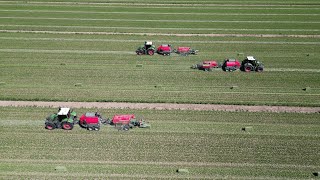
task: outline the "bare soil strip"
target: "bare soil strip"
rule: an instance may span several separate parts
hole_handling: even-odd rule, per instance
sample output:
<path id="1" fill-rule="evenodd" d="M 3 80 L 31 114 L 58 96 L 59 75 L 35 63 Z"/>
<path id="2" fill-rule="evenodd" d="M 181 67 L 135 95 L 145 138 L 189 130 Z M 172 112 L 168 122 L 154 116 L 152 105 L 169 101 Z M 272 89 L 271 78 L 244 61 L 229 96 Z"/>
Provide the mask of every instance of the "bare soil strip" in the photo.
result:
<path id="1" fill-rule="evenodd" d="M 271 34 L 179 34 L 159 33 L 127 33 L 107 32 L 82 32 L 62 31 L 39 31 L 19 30 L 0 30 L 0 32 L 17 33 L 31 33 L 52 34 L 77 34 L 98 35 L 131 35 L 152 36 L 168 36 L 189 37 L 266 37 L 270 38 L 275 37 L 287 37 L 306 38 L 320 38 L 320 35 L 299 35 Z"/>
<path id="2" fill-rule="evenodd" d="M 279 112 L 302 113 L 320 113 L 320 107 L 299 107 L 277 106 L 255 106 L 233 105 L 226 105 L 204 104 L 181 104 L 159 103 L 129 103 L 107 102 L 54 102 L 32 101 L 0 101 L 0 106 L 5 106 L 22 107 L 26 106 L 45 107 L 55 107 L 53 108 L 62 107 L 85 108 L 113 109 L 144 109 L 167 110 L 197 110 L 199 111 L 204 110 L 227 111 L 234 112 L 238 111 L 257 112 Z"/>

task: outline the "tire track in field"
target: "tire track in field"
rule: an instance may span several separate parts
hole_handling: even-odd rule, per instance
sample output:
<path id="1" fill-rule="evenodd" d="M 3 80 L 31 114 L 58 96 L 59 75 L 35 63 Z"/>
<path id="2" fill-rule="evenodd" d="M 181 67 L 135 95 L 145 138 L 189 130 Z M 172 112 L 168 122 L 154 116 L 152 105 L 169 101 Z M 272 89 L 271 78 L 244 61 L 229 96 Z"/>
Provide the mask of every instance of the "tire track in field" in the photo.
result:
<path id="1" fill-rule="evenodd" d="M 0 106 L 5 106 L 22 107 L 26 106 L 45 107 L 54 107 L 56 108 L 61 107 L 86 108 L 111 109 L 144 109 L 167 110 L 194 110 L 198 111 L 205 110 L 226 111 L 235 112 L 239 111 L 258 112 L 279 112 L 302 113 L 320 113 L 320 107 L 300 107 L 278 106 L 256 106 L 234 105 L 227 105 L 205 104 L 181 104 L 159 103 L 132 103 L 110 102 L 55 102 L 33 101 L 0 101 Z"/>
<path id="2" fill-rule="evenodd" d="M 319 166 L 308 165 L 288 164 L 277 164 L 255 163 L 234 163 L 212 162 L 162 162 L 140 161 L 109 161 L 111 160 L 104 161 L 100 161 L 78 160 L 53 160 L 41 159 L 37 160 L 25 159 L 1 159 L 2 162 L 6 162 L 11 163 L 11 162 L 22 163 L 49 163 L 49 164 L 53 163 L 84 164 L 99 164 L 126 165 L 149 165 L 170 166 L 186 166 L 207 167 L 267 167 L 288 168 L 318 168 Z"/>
<path id="3" fill-rule="evenodd" d="M 188 37 L 262 37 L 266 38 L 281 37 L 287 37 L 306 38 L 320 38 L 320 35 L 295 35 L 275 34 L 179 34 L 171 33 L 173 34 L 167 33 L 127 33 L 107 32 L 89 32 L 61 31 L 42 31 L 22 30 L 0 30 L 0 32 L 15 33 L 31 33 L 52 34 L 74 34 L 95 35 L 130 35 L 151 36 L 167 36 Z"/>
<path id="4" fill-rule="evenodd" d="M 25 17 L 13 16 L 10 16 L 6 17 L 0 17 L 0 19 L 21 19 L 26 20 L 24 19 L 31 20 L 62 20 L 83 21 L 110 21 L 131 22 L 170 22 L 183 23 L 181 22 L 188 23 L 277 23 L 284 24 L 282 23 L 289 24 L 320 24 L 320 21 L 268 21 L 270 20 L 262 21 L 258 21 L 246 20 L 242 21 L 238 20 L 191 20 L 171 19 L 172 20 L 164 19 L 123 19 L 103 18 L 66 18 L 46 17 Z"/>
<path id="5" fill-rule="evenodd" d="M 125 173 L 118 174 L 114 173 L 110 174 L 102 173 L 96 173 L 80 172 L 70 173 L 72 172 L 64 173 L 59 173 L 37 172 L 18 172 L 20 173 L 14 172 L 0 172 L 0 177 L 3 176 L 7 176 L 11 177 L 8 179 L 10 179 L 15 176 L 24 177 L 33 176 L 37 177 L 38 176 L 42 177 L 39 179 L 46 179 L 49 177 L 56 179 L 57 177 L 61 177 L 61 179 L 81 179 L 85 178 L 86 179 L 90 179 L 94 177 L 100 179 L 112 178 L 131 179 L 173 179 L 171 178 L 178 179 L 216 179 L 216 177 L 209 176 L 191 175 L 160 175 L 155 174 L 151 175 L 147 174 L 140 174 L 142 173 L 136 174 L 123 174 Z M 253 177 L 245 178 L 241 178 L 240 176 L 240 179 L 249 179 Z M 176 168 L 173 168 L 172 171 L 175 172 Z M 234 178 L 239 179 L 239 176 Z M 253 179 L 257 179 L 256 177 Z M 266 178 L 261 178 L 264 179 Z"/>
<path id="6" fill-rule="evenodd" d="M 293 14 L 273 13 L 258 13 L 260 14 L 254 13 L 204 13 L 185 13 L 165 12 L 140 12 L 120 11 L 107 12 L 103 11 L 72 11 L 52 10 L 0 10 L 0 12 L 18 12 L 37 13 L 72 13 L 91 14 L 132 14 L 151 15 L 149 14 L 156 15 L 214 15 L 233 16 L 241 15 L 246 16 L 320 16 L 320 14 Z"/>

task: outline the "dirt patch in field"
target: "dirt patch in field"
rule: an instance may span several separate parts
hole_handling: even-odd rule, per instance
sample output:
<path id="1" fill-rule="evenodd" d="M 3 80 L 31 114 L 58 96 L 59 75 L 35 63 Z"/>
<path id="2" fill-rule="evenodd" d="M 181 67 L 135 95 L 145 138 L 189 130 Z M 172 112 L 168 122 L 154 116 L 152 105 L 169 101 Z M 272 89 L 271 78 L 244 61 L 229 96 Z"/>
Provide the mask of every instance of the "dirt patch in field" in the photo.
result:
<path id="1" fill-rule="evenodd" d="M 191 37 L 219 37 L 265 37 L 269 38 L 280 37 L 286 37 L 305 38 L 320 38 L 320 35 L 296 35 L 276 34 L 179 34 L 159 33 L 127 33 L 107 32 L 82 32 L 62 31 L 41 31 L 31 30 L 33 31 L 25 30 L 0 30 L 0 32 L 15 33 L 30 33 L 59 34 L 75 34 L 96 35 L 131 35 L 152 36 L 170 36 Z"/>
<path id="2" fill-rule="evenodd" d="M 320 113 L 320 107 L 299 107 L 277 106 L 255 106 L 233 105 L 226 105 L 204 104 L 181 104 L 159 103 L 128 103 L 106 102 L 54 102 L 32 101 L 0 101 L 0 106 L 6 106 L 21 107 L 25 106 L 48 107 L 62 107 L 85 108 L 113 109 L 145 109 L 168 110 L 204 110 L 227 111 L 236 112 L 236 111 L 259 112 L 278 112 L 311 113 Z"/>

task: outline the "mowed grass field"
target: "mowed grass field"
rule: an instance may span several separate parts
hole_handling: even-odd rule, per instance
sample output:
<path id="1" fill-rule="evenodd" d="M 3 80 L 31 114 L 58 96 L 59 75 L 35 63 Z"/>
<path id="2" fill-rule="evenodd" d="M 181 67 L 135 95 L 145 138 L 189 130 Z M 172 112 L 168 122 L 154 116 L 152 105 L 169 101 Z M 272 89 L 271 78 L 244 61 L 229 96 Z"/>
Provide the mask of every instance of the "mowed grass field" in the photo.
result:
<path id="1" fill-rule="evenodd" d="M 266 105 L 313 106 L 320 106 L 319 54 L 320 4 L 316 1 L 213 1 L 180 1 L 146 2 L 132 1 L 0 1 L 0 51 L 1 55 L 0 68 L 0 99 L 7 100 L 79 101 L 155 102 Z M 237 58 L 241 61 L 247 55 L 253 55 L 265 64 L 265 72 L 261 73 L 224 72 L 218 69 L 212 72 L 206 72 L 190 69 L 192 65 L 209 59 L 221 62 L 226 58 Z M 133 52 L 146 40 L 154 42 L 157 46 L 163 43 L 171 43 L 174 47 L 189 46 L 199 50 L 199 55 L 186 57 L 177 55 L 165 57 L 159 55 L 149 56 L 138 56 Z"/>
<path id="2" fill-rule="evenodd" d="M 48 101 L 121 102 L 198 103 L 255 105 L 320 106 L 320 45 L 320 3 L 316 0 L 263 1 L 259 0 L 232 1 L 210 0 L 164 1 L 118 0 L 62 0 L 0 1 L 0 100 Z M 90 132 L 76 126 L 72 131 L 57 130 L 49 131 L 44 129 L 44 118 L 57 110 L 53 108 L 29 107 L 0 107 L 0 179 L 308 179 L 317 178 L 311 173 L 320 172 L 319 154 L 319 113 L 312 114 L 292 113 L 267 113 L 167 110 L 98 109 L 104 116 L 111 117 L 115 114 L 132 113 L 143 116 L 151 125 L 151 129 L 134 129 L 127 132 L 118 131 L 110 126 L 105 126 L 98 132 Z M 225 72 L 217 69 L 209 73 L 189 68 L 204 60 L 216 60 L 220 62 L 224 59 L 233 57 L 241 60 L 247 55 L 253 55 L 265 64 L 265 71 L 261 73 Z M 136 56 L 135 49 L 148 40 L 158 45 L 170 42 L 174 47 L 190 46 L 200 51 L 197 56 Z M 97 109 L 75 109 L 78 114 Z M 176 169 L 188 169 L 189 173 L 177 173 Z M 66 171 L 54 170 L 59 166 L 64 166 Z M 244 132 L 243 127 L 250 127 Z"/>
<path id="3" fill-rule="evenodd" d="M 44 128 L 44 118 L 51 112 L 55 112 L 56 108 L 26 107 L 0 107 L 0 128 L 1 134 L 0 145 L 0 179 L 7 179 L 310 179 L 315 178 L 313 172 L 318 172 L 320 167 L 319 158 L 320 147 L 318 145 L 320 138 L 319 114 L 281 113 L 267 113 L 200 111 L 172 110 L 135 110 L 75 109 L 79 113 L 99 111 L 105 118 L 121 113 L 135 113 L 146 120 L 152 125 L 150 129 L 142 129 L 136 128 L 126 132 L 117 130 L 110 126 L 102 126 L 101 130 L 97 132 L 88 131 L 76 125 L 72 131 L 58 130 L 49 131 Z M 187 169 L 189 173 L 177 173 L 176 169 Z M 65 171 L 55 170 L 55 168 L 66 167 Z M 249 126 L 245 132 L 241 129 Z"/>

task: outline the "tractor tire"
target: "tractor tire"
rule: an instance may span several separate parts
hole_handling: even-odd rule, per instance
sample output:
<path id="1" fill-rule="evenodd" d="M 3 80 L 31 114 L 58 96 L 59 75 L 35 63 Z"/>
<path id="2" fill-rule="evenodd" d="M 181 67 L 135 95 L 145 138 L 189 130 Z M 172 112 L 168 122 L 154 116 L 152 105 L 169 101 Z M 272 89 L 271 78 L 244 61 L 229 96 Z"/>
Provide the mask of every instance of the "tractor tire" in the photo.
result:
<path id="1" fill-rule="evenodd" d="M 264 69 L 263 66 L 258 66 L 256 69 L 257 72 L 263 72 Z"/>
<path id="2" fill-rule="evenodd" d="M 249 63 L 246 63 L 244 66 L 244 71 L 247 72 L 251 72 L 253 69 L 253 65 Z"/>
<path id="3" fill-rule="evenodd" d="M 62 124 L 62 128 L 65 130 L 72 130 L 73 128 L 73 124 L 69 122 L 63 122 Z"/>
<path id="4" fill-rule="evenodd" d="M 154 50 L 151 49 L 147 51 L 148 55 L 152 56 L 153 54 L 154 56 Z"/>
<path id="5" fill-rule="evenodd" d="M 52 130 L 56 128 L 54 123 L 46 123 L 45 128 L 49 130 Z"/>

